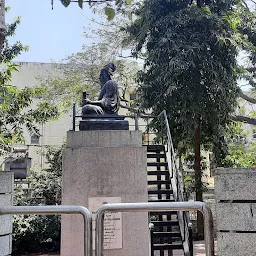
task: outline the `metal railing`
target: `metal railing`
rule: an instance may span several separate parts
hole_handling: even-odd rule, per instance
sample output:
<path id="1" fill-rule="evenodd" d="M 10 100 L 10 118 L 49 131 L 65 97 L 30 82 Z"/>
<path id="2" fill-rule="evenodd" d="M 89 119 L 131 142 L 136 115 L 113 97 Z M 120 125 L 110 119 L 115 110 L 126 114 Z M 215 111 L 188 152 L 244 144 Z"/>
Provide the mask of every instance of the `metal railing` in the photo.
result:
<path id="1" fill-rule="evenodd" d="M 204 224 L 205 244 L 206 256 L 214 256 L 214 246 L 213 223 L 213 219 L 211 210 L 205 203 L 201 202 L 168 202 L 162 203 L 164 202 L 157 202 L 153 203 L 129 203 L 109 204 L 105 204 L 101 206 L 98 210 L 96 214 L 95 225 L 96 230 L 95 237 L 95 242 L 96 246 L 95 251 L 95 256 L 103 256 L 104 225 L 104 216 L 105 212 L 109 211 L 114 212 L 132 212 L 167 211 L 199 211 L 203 214 L 204 218 Z"/>
<path id="2" fill-rule="evenodd" d="M 170 173 L 171 181 L 173 192 L 174 200 L 178 202 L 183 202 L 188 200 L 185 197 L 186 193 L 185 188 L 183 177 L 183 175 L 181 179 L 178 169 L 176 161 L 176 155 L 174 149 L 167 114 L 165 109 L 158 115 L 165 120 L 164 121 L 165 126 L 167 135 L 167 148 L 166 152 L 168 167 Z M 181 212 L 178 212 L 178 217 L 181 234 L 182 239 L 186 255 L 193 255 L 193 249 L 192 228 L 192 224 L 190 220 L 189 213 L 185 211 Z"/>
<path id="3" fill-rule="evenodd" d="M 4 207 L 0 207 L 0 215 L 11 214 L 44 214 L 48 215 L 59 214 L 80 214 L 83 216 L 84 222 L 84 256 L 92 256 L 92 218 L 91 214 L 88 209 L 82 206 L 75 206 L 67 205 L 65 206 L 18 206 Z"/>
<path id="4" fill-rule="evenodd" d="M 174 200 L 177 202 L 182 202 L 187 201 L 184 181 L 184 177 L 180 176 L 176 161 L 176 156 L 174 148 L 167 115 L 166 110 L 163 110 L 160 114 L 156 116 L 148 115 L 137 113 L 132 114 L 126 117 L 134 120 L 134 125 L 130 125 L 130 127 L 134 127 L 134 130 L 142 130 L 144 135 L 147 139 L 143 141 L 143 145 L 147 145 L 151 144 L 153 139 L 156 139 L 155 133 L 150 132 L 150 129 L 148 128 L 150 119 L 158 123 L 158 125 L 160 128 L 158 139 L 162 144 L 166 143 L 166 154 L 173 192 Z M 182 239 L 184 247 L 186 251 L 186 255 L 193 256 L 192 226 L 188 212 L 183 211 L 178 213 L 178 217 L 181 234 Z M 82 118 L 82 115 L 76 115 L 76 108 L 74 104 L 73 109 L 73 130 L 76 131 L 76 118 Z M 144 124 L 140 125 L 139 119 L 144 119 Z"/>

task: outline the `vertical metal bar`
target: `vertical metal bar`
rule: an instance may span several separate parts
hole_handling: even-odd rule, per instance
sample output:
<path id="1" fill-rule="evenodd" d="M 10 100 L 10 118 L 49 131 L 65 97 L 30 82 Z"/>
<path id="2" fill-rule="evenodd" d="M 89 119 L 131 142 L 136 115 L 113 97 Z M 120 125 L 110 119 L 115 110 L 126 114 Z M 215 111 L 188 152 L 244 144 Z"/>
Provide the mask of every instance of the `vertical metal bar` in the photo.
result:
<path id="1" fill-rule="evenodd" d="M 193 234 L 192 225 L 189 225 L 188 229 L 189 231 L 189 248 L 190 256 L 193 256 L 194 255 L 193 250 Z"/>
<path id="2" fill-rule="evenodd" d="M 134 116 L 135 118 L 135 130 L 139 130 L 138 118 L 138 114 L 136 112 Z"/>
<path id="3" fill-rule="evenodd" d="M 103 249 L 104 231 L 104 209 L 100 208 L 97 212 L 95 220 L 95 256 L 102 256 L 103 254 Z"/>
<path id="4" fill-rule="evenodd" d="M 204 227 L 205 245 L 206 255 L 210 255 L 208 256 L 214 255 L 214 248 L 213 229 L 213 218 L 211 209 L 204 203 L 202 203 L 202 210 L 200 210 L 203 215 L 204 219 Z"/>
<path id="5" fill-rule="evenodd" d="M 76 112 L 76 103 L 73 104 L 73 108 L 72 123 L 72 130 L 75 131 L 75 126 Z"/>
<path id="6" fill-rule="evenodd" d="M 148 129 L 149 121 L 147 117 L 146 121 L 147 119 L 147 128 L 146 129 L 148 137 L 148 146 L 150 144 L 150 140 L 149 127 Z"/>
<path id="7" fill-rule="evenodd" d="M 161 126 L 161 134 L 162 146 L 164 144 L 163 131 L 163 117 L 162 113 L 160 118 Z"/>
<path id="8" fill-rule="evenodd" d="M 92 256 L 92 219 L 91 214 L 88 209 L 82 206 L 71 206 L 67 205 L 65 206 L 21 206 L 1 207 L 0 210 L 0 215 L 9 214 L 45 214 L 49 215 L 56 214 L 81 214 L 83 215 L 84 223 L 84 256 Z"/>

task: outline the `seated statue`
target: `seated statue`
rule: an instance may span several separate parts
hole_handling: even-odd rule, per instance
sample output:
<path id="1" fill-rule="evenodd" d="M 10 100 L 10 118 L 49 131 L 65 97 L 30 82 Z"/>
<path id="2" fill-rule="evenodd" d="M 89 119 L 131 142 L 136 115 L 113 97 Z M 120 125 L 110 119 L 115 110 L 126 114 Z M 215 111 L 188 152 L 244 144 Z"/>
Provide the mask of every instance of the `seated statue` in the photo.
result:
<path id="1" fill-rule="evenodd" d="M 113 75 L 113 72 L 115 72 L 116 68 L 116 67 L 114 63 L 110 63 L 106 65 L 105 65 L 103 69 L 101 70 L 99 79 L 100 79 L 101 90 L 107 81 L 112 80 L 111 76 Z"/>
<path id="2" fill-rule="evenodd" d="M 85 104 L 82 109 L 82 115 L 98 114 L 102 115 L 107 114 L 117 114 L 119 107 L 119 98 L 118 87 L 117 85 L 114 81 L 110 80 L 106 82 L 102 88 L 97 101 L 92 101 L 88 99 L 85 99 Z"/>

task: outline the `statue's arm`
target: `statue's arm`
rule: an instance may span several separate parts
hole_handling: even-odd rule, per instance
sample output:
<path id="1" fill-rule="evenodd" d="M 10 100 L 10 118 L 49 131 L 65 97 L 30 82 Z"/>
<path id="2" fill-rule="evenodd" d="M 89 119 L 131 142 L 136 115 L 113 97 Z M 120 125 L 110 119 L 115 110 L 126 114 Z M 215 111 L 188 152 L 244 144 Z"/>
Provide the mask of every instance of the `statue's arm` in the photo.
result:
<path id="1" fill-rule="evenodd" d="M 93 101 L 88 99 L 86 99 L 85 102 L 87 104 L 97 105 L 102 103 L 102 100 Z"/>

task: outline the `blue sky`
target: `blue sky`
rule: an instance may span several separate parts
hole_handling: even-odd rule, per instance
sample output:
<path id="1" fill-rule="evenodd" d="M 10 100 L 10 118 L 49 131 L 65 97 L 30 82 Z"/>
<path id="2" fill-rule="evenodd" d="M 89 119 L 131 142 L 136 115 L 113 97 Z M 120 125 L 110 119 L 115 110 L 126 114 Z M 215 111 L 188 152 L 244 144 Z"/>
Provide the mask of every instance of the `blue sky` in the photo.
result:
<path id="1" fill-rule="evenodd" d="M 89 19 L 95 17 L 85 2 L 83 10 L 78 7 L 77 3 L 71 3 L 68 9 L 61 5 L 59 0 L 54 0 L 54 10 L 51 9 L 51 0 L 6 0 L 6 6 L 10 6 L 11 10 L 6 15 L 6 22 L 9 23 L 14 20 L 14 17 L 21 16 L 21 22 L 16 31 L 16 35 L 9 42 L 13 42 L 18 40 L 30 47 L 29 51 L 22 54 L 15 59 L 16 61 L 31 62 L 51 62 L 52 60 L 57 62 L 69 55 L 78 51 L 81 50 L 82 45 L 88 43 L 89 41 L 83 37 L 84 26 L 88 27 L 88 25 L 94 26 Z"/>

